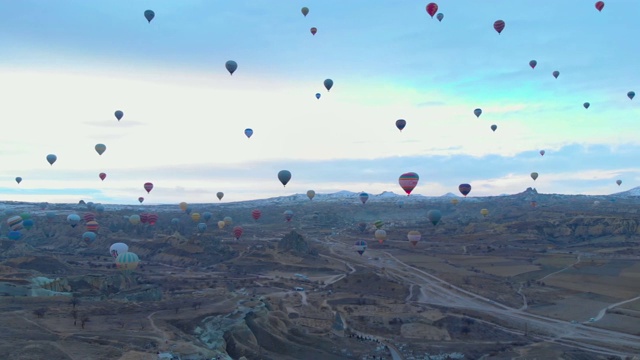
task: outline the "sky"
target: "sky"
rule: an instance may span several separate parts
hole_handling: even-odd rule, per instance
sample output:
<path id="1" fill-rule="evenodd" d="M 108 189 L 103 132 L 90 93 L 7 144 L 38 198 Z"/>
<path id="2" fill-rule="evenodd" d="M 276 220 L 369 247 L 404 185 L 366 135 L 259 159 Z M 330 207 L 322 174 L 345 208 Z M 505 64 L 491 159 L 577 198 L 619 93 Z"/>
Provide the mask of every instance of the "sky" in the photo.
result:
<path id="1" fill-rule="evenodd" d="M 400 194 L 399 175 L 412 170 L 421 176 L 413 193 L 430 196 L 457 193 L 460 182 L 472 184 L 471 197 L 517 193 L 534 186 L 541 193 L 582 194 L 609 194 L 640 186 L 640 96 L 630 101 L 627 91 L 640 92 L 640 49 L 635 38 L 640 32 L 640 3 L 632 0 L 608 0 L 600 13 L 591 1 L 567 0 L 544 3 L 529 0 L 437 1 L 443 20 L 429 17 L 425 9 L 428 2 L 377 2 L 354 0 L 271 1 L 157 0 L 25 0 L 0 2 L 0 113 L 4 125 L 0 132 L 0 200 L 137 204 L 142 195 L 146 204 L 218 202 L 215 193 L 224 192 L 223 203 L 307 192 L 328 193 L 344 190 L 377 194 L 387 190 Z M 284 188 L 276 176 L 279 170 L 290 170 L 293 178 Z M 239 69 L 231 76 L 224 67 L 227 60 L 236 60 Z M 500 35 L 492 27 L 498 18 L 507 24 Z M 149 24 L 142 14 L 149 8 L 157 14 Z M 397 118 L 408 121 L 403 132 L 394 127 Z M 93 146 L 105 143 L 107 151 L 99 156 Z M 50 166 L 45 155 L 56 154 L 59 160 Z M 328 77 L 335 83 L 329 92 L 322 84 Z M 155 187 L 148 195 L 142 185 L 151 181 Z M 116 109 L 125 112 L 120 122 L 113 116 Z M 244 135 L 246 127 L 255 131 L 250 139 Z M 472 112 L 477 107 L 484 111 L 478 119 Z M 303 5 L 310 9 L 306 17 L 300 12 Z M 537 60 L 535 70 L 529 66 L 529 60 Z M 100 171 L 108 175 L 103 182 L 98 177 Z M 536 182 L 529 174 L 539 172 Z"/>

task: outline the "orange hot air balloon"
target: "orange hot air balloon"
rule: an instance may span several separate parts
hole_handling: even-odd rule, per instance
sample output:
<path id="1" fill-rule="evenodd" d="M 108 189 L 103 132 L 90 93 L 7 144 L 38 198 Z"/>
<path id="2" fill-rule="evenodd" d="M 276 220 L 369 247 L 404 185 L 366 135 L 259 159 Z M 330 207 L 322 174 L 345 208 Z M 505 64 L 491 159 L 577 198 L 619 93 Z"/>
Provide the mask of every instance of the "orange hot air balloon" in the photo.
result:
<path id="1" fill-rule="evenodd" d="M 407 194 L 409 196 L 410 194 L 417 185 L 419 180 L 419 176 L 417 173 L 413 172 L 408 172 L 401 175 L 400 175 L 399 179 L 399 183 L 400 185 Z"/>

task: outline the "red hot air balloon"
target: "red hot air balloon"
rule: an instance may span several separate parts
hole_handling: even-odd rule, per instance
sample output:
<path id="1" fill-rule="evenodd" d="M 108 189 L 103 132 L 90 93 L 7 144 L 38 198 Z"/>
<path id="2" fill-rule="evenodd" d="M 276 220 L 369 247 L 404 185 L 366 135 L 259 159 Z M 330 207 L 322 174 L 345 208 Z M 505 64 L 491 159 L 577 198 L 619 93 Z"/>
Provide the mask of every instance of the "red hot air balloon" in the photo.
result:
<path id="1" fill-rule="evenodd" d="M 312 27 L 310 30 L 310 32 L 313 34 L 311 35 L 315 35 L 317 33 L 317 29 L 316 27 Z"/>
<path id="2" fill-rule="evenodd" d="M 94 221 L 96 217 L 94 213 L 88 212 L 90 213 L 85 213 L 83 216 L 83 220 L 86 222 Z"/>
<path id="3" fill-rule="evenodd" d="M 150 225 L 155 225 L 159 218 L 157 214 L 153 213 L 152 214 L 148 214 L 147 220 Z"/>
<path id="4" fill-rule="evenodd" d="M 426 10 L 429 15 L 433 18 L 435 14 L 436 14 L 438 9 L 438 5 L 435 3 L 430 3 L 426 6 Z"/>
<path id="5" fill-rule="evenodd" d="M 148 182 L 144 184 L 144 188 L 149 194 L 151 190 L 152 190 L 154 186 L 151 182 Z"/>
<path id="6" fill-rule="evenodd" d="M 503 20 L 498 20 L 494 22 L 493 26 L 496 31 L 500 34 L 503 30 L 504 29 L 506 24 L 505 23 Z"/>
<path id="7" fill-rule="evenodd" d="M 409 196 L 412 191 L 416 186 L 419 180 L 419 176 L 417 173 L 413 172 L 408 172 L 401 175 L 400 175 L 399 179 L 399 183 L 400 185 L 407 194 Z"/>
<path id="8" fill-rule="evenodd" d="M 602 11 L 602 10 L 604 7 L 605 3 L 602 1 L 598 1 L 595 3 L 595 7 L 598 11 Z"/>
<path id="9" fill-rule="evenodd" d="M 233 228 L 233 233 L 237 241 L 240 238 L 243 232 L 243 228 L 239 226 L 237 226 Z"/>
<path id="10" fill-rule="evenodd" d="M 99 225 L 97 221 L 93 220 L 92 221 L 88 221 L 85 225 L 87 231 L 94 232 L 95 232 L 99 229 Z"/>
<path id="11" fill-rule="evenodd" d="M 140 216 L 140 221 L 144 224 L 148 223 L 149 219 L 149 214 L 147 213 L 141 213 Z"/>
<path id="12" fill-rule="evenodd" d="M 106 173 L 102 172 L 99 174 L 99 177 L 103 182 L 106 177 L 107 176 Z"/>
<path id="13" fill-rule="evenodd" d="M 470 192 L 471 190 L 471 185 L 469 184 L 460 184 L 459 186 L 459 190 L 462 195 L 466 197 Z"/>
<path id="14" fill-rule="evenodd" d="M 251 214 L 253 219 L 257 221 L 261 216 L 261 211 L 258 209 L 254 209 Z"/>

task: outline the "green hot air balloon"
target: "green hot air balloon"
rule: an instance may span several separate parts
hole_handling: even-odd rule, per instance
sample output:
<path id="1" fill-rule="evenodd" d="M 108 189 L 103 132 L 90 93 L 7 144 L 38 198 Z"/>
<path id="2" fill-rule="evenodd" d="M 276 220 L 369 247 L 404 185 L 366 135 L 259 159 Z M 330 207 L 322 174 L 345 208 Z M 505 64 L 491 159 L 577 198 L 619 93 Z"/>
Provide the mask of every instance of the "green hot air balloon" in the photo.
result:
<path id="1" fill-rule="evenodd" d="M 440 220 L 442 216 L 442 214 L 440 210 L 433 209 L 428 211 L 427 216 L 428 219 L 434 226 L 437 225 Z"/>
<path id="2" fill-rule="evenodd" d="M 290 171 L 286 170 L 281 170 L 280 172 L 279 170 L 278 177 L 279 181 L 285 186 L 290 181 L 291 177 L 292 176 Z"/>

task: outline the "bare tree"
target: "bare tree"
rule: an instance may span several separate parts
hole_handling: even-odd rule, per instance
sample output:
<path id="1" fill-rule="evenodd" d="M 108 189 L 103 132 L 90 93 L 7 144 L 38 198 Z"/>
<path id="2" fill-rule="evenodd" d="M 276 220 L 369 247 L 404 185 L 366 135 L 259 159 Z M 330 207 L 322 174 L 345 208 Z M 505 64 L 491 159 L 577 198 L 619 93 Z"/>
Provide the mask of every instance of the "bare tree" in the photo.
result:
<path id="1" fill-rule="evenodd" d="M 83 315 L 81 319 L 81 328 L 83 329 L 85 328 L 85 324 L 88 322 L 90 322 L 90 317 L 89 319 L 88 315 Z"/>
<path id="2" fill-rule="evenodd" d="M 72 297 L 70 301 L 68 302 L 72 305 L 73 309 L 75 309 L 77 305 L 81 304 L 80 303 L 80 299 L 75 297 Z"/>
<path id="3" fill-rule="evenodd" d="M 35 315 L 39 318 L 43 318 L 46 313 L 49 310 L 46 308 L 39 308 L 33 311 L 34 316 Z"/>
<path id="4" fill-rule="evenodd" d="M 74 326 L 76 326 L 77 322 L 78 314 L 77 309 L 76 311 L 75 309 L 71 311 L 71 316 L 73 317 L 74 321 Z"/>

